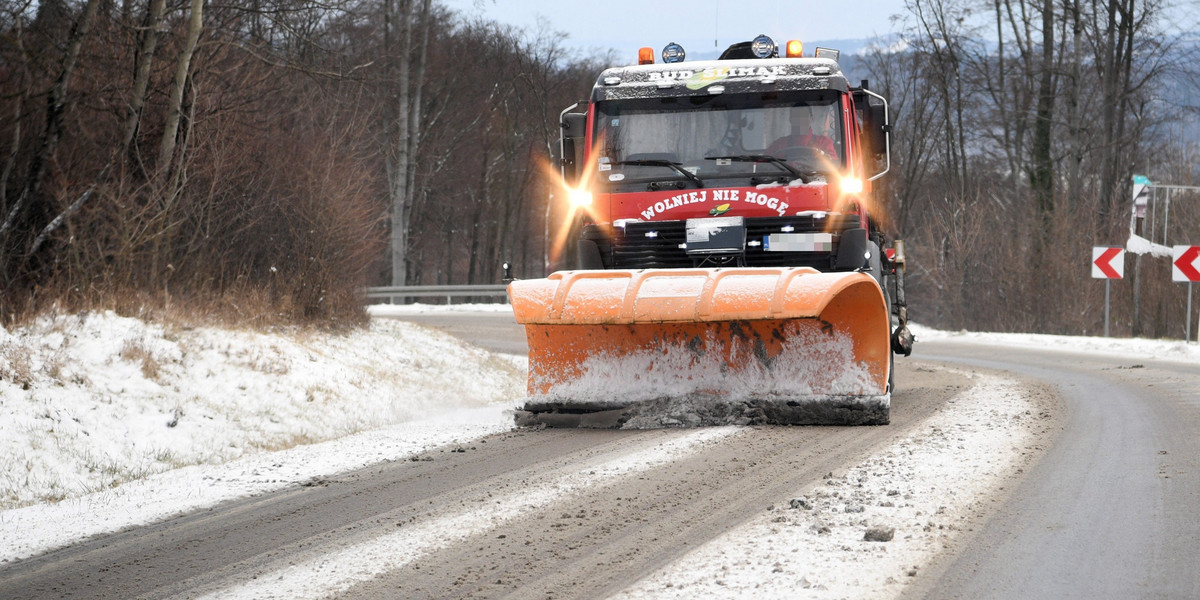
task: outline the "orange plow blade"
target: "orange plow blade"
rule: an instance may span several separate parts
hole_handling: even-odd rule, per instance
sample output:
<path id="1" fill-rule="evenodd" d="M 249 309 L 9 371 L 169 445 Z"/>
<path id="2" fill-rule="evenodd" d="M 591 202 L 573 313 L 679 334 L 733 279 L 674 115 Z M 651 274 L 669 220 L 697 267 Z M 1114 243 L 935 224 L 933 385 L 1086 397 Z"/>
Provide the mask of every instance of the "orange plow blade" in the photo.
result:
<path id="1" fill-rule="evenodd" d="M 529 349 L 529 397 L 517 416 L 518 423 L 556 426 L 651 427 L 721 424 L 886 424 L 889 419 L 889 317 L 883 294 L 873 278 L 863 273 L 821 273 L 811 268 L 733 268 L 729 269 L 576 271 L 558 272 L 544 279 L 514 281 L 508 289 L 516 320 L 525 326 Z"/>

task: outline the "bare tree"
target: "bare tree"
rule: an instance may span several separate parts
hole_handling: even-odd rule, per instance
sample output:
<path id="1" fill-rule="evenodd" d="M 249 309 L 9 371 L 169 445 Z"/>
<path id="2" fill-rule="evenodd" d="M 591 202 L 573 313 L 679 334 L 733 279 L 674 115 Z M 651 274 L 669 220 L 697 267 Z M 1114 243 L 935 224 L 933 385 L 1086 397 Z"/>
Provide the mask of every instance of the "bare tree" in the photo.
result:
<path id="1" fill-rule="evenodd" d="M 68 48 L 48 98 L 45 114 L 45 129 L 32 154 L 32 160 L 22 189 L 0 226 L 0 240 L 4 239 L 28 205 L 40 199 L 48 166 L 57 150 L 63 134 L 64 119 L 68 109 L 68 89 L 76 72 L 80 51 L 96 17 L 101 0 L 88 0 L 83 11 L 72 24 L 67 40 Z M 26 267 L 27 256 L 16 256 L 16 264 L 10 264 L 11 268 L 22 272 Z M 21 254 L 23 249 L 18 246 L 14 250 Z M 6 274 L 12 271 L 6 268 Z"/>
<path id="2" fill-rule="evenodd" d="M 398 16 L 400 21 L 399 62 L 396 80 L 395 116 L 387 125 L 395 124 L 395 154 L 388 157 L 388 167 L 391 211 L 391 280 L 393 285 L 402 285 L 406 282 L 409 264 L 409 228 L 414 197 L 415 162 L 419 148 L 421 113 L 421 83 L 428 46 L 428 17 L 430 13 L 430 0 L 422 0 L 419 13 L 415 0 L 399 0 Z M 419 21 L 426 25 L 421 32 L 413 31 Z M 414 52 L 417 75 L 412 74 Z M 420 40 L 414 39 L 419 32 Z"/>

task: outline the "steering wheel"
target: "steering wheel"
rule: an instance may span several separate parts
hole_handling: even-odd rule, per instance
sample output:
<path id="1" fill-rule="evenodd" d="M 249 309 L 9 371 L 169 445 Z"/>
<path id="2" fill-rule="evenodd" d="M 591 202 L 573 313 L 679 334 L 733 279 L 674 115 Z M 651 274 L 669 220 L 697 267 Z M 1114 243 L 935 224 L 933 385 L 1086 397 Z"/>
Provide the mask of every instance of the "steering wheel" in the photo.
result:
<path id="1" fill-rule="evenodd" d="M 779 154 L 780 157 L 789 162 L 801 163 L 811 167 L 818 167 L 832 160 L 825 152 L 817 148 L 810 146 L 791 146 L 783 149 Z"/>

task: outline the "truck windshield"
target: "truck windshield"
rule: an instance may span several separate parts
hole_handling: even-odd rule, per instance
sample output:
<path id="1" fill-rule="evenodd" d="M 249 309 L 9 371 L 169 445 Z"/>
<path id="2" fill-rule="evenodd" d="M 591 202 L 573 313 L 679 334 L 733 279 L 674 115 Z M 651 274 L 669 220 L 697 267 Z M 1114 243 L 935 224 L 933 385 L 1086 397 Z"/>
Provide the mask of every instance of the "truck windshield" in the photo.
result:
<path id="1" fill-rule="evenodd" d="M 737 182 L 713 180 L 768 176 L 790 179 L 839 172 L 844 161 L 844 137 L 837 92 L 825 90 L 792 94 L 722 95 L 609 101 L 597 104 L 595 135 L 601 181 L 625 184 L 661 180 L 699 180 L 716 185 L 737 185 Z M 688 179 L 681 169 L 696 176 Z"/>

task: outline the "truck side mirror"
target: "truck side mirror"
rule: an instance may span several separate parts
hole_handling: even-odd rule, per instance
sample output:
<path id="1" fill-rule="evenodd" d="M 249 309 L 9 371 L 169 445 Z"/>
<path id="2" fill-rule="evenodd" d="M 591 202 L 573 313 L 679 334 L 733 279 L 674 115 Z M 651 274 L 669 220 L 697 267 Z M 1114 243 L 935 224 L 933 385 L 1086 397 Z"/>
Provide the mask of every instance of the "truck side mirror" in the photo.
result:
<path id="1" fill-rule="evenodd" d="M 874 154 L 881 156 L 888 151 L 888 136 L 892 127 L 888 121 L 887 108 L 883 103 L 871 102 L 872 98 L 868 98 L 868 123 L 867 132 L 869 136 L 869 147 Z"/>
<path id="2" fill-rule="evenodd" d="M 577 185 L 580 177 L 580 166 L 584 161 L 583 157 L 586 122 L 586 114 L 564 112 L 561 116 L 561 129 L 559 162 L 563 179 L 567 185 L 573 187 Z"/>
<path id="3" fill-rule="evenodd" d="M 889 137 L 892 125 L 889 121 L 888 104 L 883 97 L 867 89 L 867 82 L 863 80 L 863 87 L 854 90 L 854 98 L 862 119 L 863 141 L 866 147 L 866 156 L 873 158 L 872 164 L 865 165 L 869 173 L 868 179 L 873 180 L 879 178 L 890 170 L 890 150 Z M 882 161 L 883 167 L 878 166 Z"/>

